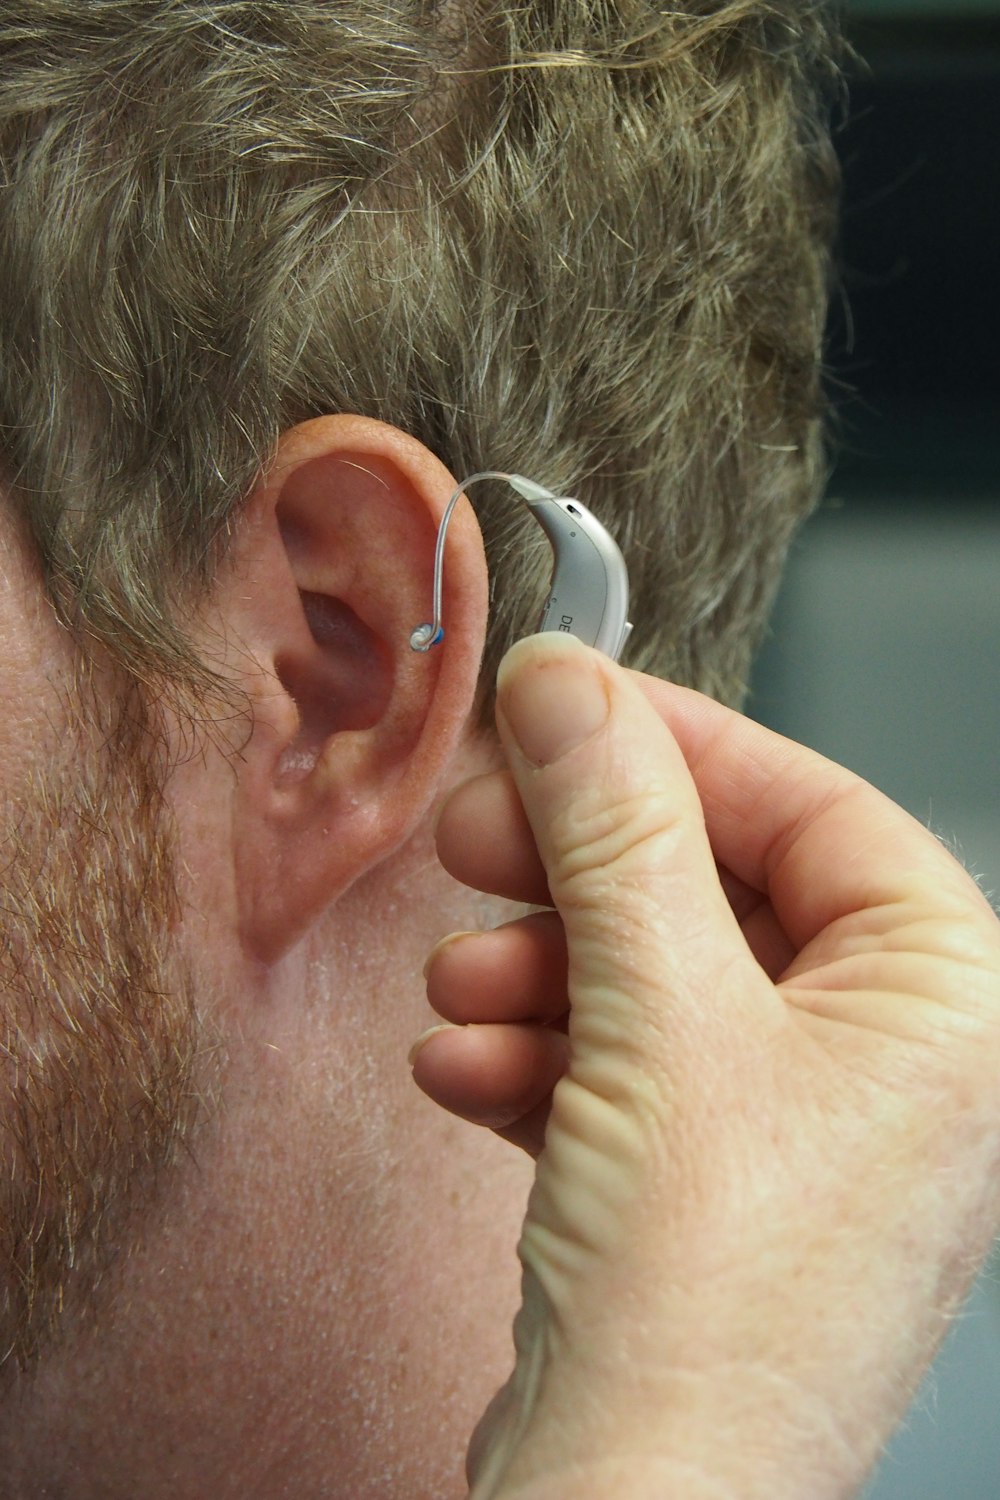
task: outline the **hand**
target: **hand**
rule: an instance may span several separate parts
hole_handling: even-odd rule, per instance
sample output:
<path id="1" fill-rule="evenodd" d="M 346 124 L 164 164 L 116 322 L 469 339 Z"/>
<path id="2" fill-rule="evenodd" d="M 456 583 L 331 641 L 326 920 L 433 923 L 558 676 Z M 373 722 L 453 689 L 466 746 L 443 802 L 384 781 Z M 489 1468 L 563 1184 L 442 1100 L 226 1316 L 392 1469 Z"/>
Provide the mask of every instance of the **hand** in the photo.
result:
<path id="1" fill-rule="evenodd" d="M 452 1026 L 427 1035 L 414 1060 L 416 1082 L 444 1106 L 489 1125 L 540 1157 L 520 1244 L 525 1299 L 515 1325 L 516 1369 L 480 1425 L 469 1456 L 474 1500 L 579 1500 L 714 1495 L 822 1500 L 854 1493 L 907 1402 L 1000 1223 L 1000 924 L 973 882 L 926 830 L 855 776 L 692 692 L 628 672 L 567 638 L 545 635 L 518 644 L 500 669 L 497 723 L 509 768 L 458 788 L 438 824 L 438 853 L 451 874 L 480 889 L 551 908 L 486 934 L 448 940 L 431 955 L 429 997 Z"/>

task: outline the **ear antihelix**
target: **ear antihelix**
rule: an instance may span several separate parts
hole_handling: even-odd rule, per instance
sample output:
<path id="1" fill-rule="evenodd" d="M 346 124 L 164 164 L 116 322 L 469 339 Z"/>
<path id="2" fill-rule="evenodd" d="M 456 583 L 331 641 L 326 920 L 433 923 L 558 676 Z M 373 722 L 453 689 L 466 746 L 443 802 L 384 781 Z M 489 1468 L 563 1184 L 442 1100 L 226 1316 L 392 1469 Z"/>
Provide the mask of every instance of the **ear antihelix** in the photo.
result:
<path id="1" fill-rule="evenodd" d="M 610 533 L 580 501 L 559 495 L 525 476 L 497 471 L 481 471 L 464 480 L 451 495 L 440 524 L 435 553 L 433 588 L 433 620 L 414 628 L 409 641 L 415 651 L 426 652 L 443 642 L 442 599 L 444 548 L 447 529 L 456 504 L 470 484 L 489 478 L 503 480 L 525 501 L 549 540 L 554 558 L 552 578 L 537 630 L 569 633 L 617 661 L 633 628 L 628 621 L 629 586 L 627 568 L 621 552 Z"/>

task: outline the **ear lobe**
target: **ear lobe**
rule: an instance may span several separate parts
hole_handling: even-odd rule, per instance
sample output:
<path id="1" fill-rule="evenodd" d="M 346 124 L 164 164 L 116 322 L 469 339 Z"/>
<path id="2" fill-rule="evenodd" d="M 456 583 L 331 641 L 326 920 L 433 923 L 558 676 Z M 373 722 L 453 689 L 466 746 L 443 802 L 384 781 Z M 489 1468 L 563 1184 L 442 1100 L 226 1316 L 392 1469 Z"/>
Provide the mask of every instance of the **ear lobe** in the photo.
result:
<path id="1" fill-rule="evenodd" d="M 410 631 L 429 616 L 439 519 L 456 484 L 445 468 L 418 441 L 385 424 L 351 415 L 312 420 L 285 436 L 271 472 L 252 496 L 216 599 L 226 640 L 239 640 L 244 654 L 243 679 L 254 705 L 254 729 L 239 768 L 234 809 L 233 852 L 243 942 L 256 959 L 272 963 L 292 945 L 331 902 L 407 840 L 423 820 L 442 786 L 474 703 L 486 621 L 488 588 L 481 535 L 470 506 L 458 505 L 449 530 L 443 597 L 445 641 L 430 654 L 413 652 Z"/>

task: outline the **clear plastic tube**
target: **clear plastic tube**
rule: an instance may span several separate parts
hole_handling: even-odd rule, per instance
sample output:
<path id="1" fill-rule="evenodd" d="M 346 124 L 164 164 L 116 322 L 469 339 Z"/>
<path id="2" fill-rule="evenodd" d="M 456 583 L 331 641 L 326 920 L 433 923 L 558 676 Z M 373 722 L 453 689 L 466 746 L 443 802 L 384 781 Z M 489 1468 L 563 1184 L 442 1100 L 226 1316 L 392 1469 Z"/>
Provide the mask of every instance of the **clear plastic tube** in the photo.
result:
<path id="1" fill-rule="evenodd" d="M 454 491 L 443 514 L 436 543 L 433 582 L 433 622 L 418 625 L 410 635 L 410 644 L 414 651 L 426 652 L 443 641 L 442 604 L 444 547 L 448 526 L 456 504 L 469 485 L 485 479 L 500 479 L 510 484 L 524 499 L 537 500 L 554 498 L 553 492 L 523 476 L 497 471 L 482 471 L 468 477 Z"/>

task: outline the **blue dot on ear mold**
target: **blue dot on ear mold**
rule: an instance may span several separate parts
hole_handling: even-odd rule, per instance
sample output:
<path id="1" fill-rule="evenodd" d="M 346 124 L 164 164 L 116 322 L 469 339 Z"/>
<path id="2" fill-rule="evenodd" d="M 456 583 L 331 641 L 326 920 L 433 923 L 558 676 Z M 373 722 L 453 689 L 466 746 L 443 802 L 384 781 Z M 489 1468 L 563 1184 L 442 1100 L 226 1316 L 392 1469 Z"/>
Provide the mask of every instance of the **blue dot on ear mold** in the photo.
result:
<path id="1" fill-rule="evenodd" d="M 444 632 L 442 627 L 435 628 L 432 624 L 424 624 L 417 627 L 411 634 L 410 641 L 411 648 L 416 651 L 425 652 L 443 640 Z"/>

